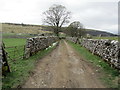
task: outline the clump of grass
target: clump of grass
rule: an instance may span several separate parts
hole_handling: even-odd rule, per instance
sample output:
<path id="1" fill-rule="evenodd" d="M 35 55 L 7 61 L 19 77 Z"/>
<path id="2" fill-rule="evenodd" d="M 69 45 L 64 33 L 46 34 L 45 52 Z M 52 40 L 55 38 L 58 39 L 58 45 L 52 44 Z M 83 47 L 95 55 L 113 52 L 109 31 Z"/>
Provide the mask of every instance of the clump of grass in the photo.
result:
<path id="1" fill-rule="evenodd" d="M 24 60 L 19 59 L 15 61 L 11 61 L 9 60 L 10 67 L 12 72 L 8 74 L 7 75 L 7 76 L 3 78 L 2 83 L 3 81 L 3 86 L 2 87 L 3 89 L 10 88 L 15 88 L 21 85 L 26 81 L 24 80 L 27 80 L 30 74 L 30 73 L 35 67 L 36 62 L 41 58 L 46 55 L 53 50 L 56 46 L 53 46 L 53 47 L 43 50 L 39 52 L 33 56 L 32 56 L 28 59 L 22 59 Z"/>
<path id="2" fill-rule="evenodd" d="M 93 65 L 101 67 L 100 70 L 100 71 L 102 74 L 100 78 L 103 83 L 106 84 L 107 87 L 110 88 L 118 88 L 118 81 L 119 75 L 119 71 L 114 69 L 111 67 L 103 60 L 99 57 L 95 55 L 94 55 L 91 53 L 85 48 L 78 44 L 75 44 L 69 41 L 67 42 L 76 50 L 77 50 L 84 59 L 89 61 L 93 63 Z"/>

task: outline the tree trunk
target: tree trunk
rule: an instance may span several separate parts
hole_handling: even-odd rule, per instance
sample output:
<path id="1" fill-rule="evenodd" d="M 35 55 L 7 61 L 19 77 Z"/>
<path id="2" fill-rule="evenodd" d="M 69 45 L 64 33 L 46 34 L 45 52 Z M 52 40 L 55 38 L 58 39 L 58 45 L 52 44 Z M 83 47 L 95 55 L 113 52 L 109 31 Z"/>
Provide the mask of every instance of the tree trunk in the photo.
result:
<path id="1" fill-rule="evenodd" d="M 57 25 L 56 34 L 59 38 L 59 27 Z"/>

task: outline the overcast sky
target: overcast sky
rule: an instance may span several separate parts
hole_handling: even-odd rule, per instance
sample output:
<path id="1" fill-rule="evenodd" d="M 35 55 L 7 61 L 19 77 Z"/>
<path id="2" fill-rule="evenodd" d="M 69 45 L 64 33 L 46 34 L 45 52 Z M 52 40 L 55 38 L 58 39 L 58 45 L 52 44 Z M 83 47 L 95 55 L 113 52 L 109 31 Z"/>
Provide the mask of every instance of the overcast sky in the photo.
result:
<path id="1" fill-rule="evenodd" d="M 54 4 L 60 4 L 65 6 L 68 10 L 72 12 L 72 15 L 71 22 L 75 21 L 79 21 L 87 28 L 96 29 L 100 30 L 114 33 L 118 33 L 118 1 L 120 0 L 0 0 L 0 22 L 4 22 L 19 23 L 32 24 L 36 24 L 40 25 L 43 24 L 42 21 L 42 13 L 47 10 L 48 10 L 49 7 Z"/>

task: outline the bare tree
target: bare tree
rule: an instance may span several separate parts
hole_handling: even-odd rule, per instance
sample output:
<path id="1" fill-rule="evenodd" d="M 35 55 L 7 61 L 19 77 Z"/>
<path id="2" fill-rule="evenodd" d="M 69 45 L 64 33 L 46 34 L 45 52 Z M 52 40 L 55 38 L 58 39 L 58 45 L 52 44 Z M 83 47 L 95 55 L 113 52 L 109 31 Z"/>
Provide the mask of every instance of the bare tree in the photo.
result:
<path id="1" fill-rule="evenodd" d="M 79 37 L 83 36 L 85 31 L 83 30 L 85 30 L 83 26 L 83 24 L 78 21 L 75 21 L 71 23 L 68 27 L 68 32 L 70 36 L 75 37 Z"/>
<path id="2" fill-rule="evenodd" d="M 45 17 L 43 21 L 44 23 L 48 23 L 47 24 L 52 26 L 56 35 L 59 36 L 59 32 L 61 28 L 63 25 L 64 24 L 69 23 L 70 16 L 70 12 L 68 11 L 67 10 L 65 7 L 66 6 L 58 5 L 55 4 L 53 5 L 49 8 L 50 9 L 46 11 L 42 14 L 46 16 Z"/>

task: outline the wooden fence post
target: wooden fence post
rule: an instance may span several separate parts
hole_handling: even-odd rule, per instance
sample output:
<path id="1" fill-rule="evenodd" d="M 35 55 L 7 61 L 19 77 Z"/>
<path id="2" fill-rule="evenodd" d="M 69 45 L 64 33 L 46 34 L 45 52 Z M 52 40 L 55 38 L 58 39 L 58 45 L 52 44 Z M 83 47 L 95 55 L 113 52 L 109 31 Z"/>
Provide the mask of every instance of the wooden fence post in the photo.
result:
<path id="1" fill-rule="evenodd" d="M 3 53 L 0 53 L 2 57 L 2 75 L 4 75 L 5 76 L 9 71 L 10 73 L 10 68 L 8 64 L 7 57 L 7 55 L 4 48 L 5 48 L 4 44 L 2 42 L 0 50 L 1 48 L 2 52 Z"/>

